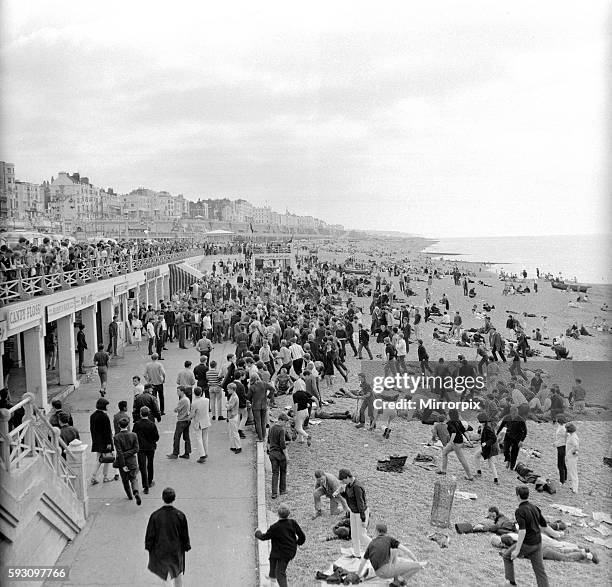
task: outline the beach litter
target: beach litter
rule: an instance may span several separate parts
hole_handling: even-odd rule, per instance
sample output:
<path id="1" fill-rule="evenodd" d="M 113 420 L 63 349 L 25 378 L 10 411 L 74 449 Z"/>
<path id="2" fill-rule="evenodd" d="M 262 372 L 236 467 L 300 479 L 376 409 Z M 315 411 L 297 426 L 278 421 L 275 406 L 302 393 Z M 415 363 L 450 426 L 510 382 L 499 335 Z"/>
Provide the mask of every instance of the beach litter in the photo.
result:
<path id="1" fill-rule="evenodd" d="M 593 519 L 597 522 L 604 522 L 612 525 L 612 515 L 608 513 L 602 512 L 594 512 L 592 513 Z"/>
<path id="2" fill-rule="evenodd" d="M 443 533 L 439 532 L 435 532 L 427 535 L 430 540 L 434 541 L 442 548 L 448 548 L 449 544 L 450 544 L 450 540 L 449 536 Z"/>
<path id="3" fill-rule="evenodd" d="M 469 492 L 459 491 L 455 491 L 455 496 L 461 499 L 468 500 L 476 500 L 477 498 L 477 494 Z"/>
<path id="4" fill-rule="evenodd" d="M 612 535 L 612 532 L 605 524 L 601 523 L 600 525 L 594 528 L 594 530 L 601 534 L 602 536 L 607 537 L 611 535 Z"/>
<path id="5" fill-rule="evenodd" d="M 612 537 L 602 538 L 598 536 L 584 536 L 584 539 L 599 546 L 603 546 L 608 549 L 612 549 Z"/>
<path id="6" fill-rule="evenodd" d="M 583 512 L 582 509 L 571 506 L 560 504 L 551 504 L 551 508 L 552 507 L 561 511 L 569 514 L 575 517 L 588 517 L 588 515 Z"/>

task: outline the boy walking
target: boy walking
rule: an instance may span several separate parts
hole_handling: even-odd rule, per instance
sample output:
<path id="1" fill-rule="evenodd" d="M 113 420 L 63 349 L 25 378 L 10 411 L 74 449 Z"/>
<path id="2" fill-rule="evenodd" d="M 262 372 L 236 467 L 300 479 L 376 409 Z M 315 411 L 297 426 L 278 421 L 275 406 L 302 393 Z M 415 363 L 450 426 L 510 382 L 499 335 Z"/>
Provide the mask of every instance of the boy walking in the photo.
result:
<path id="1" fill-rule="evenodd" d="M 288 587 L 286 570 L 289 563 L 295 556 L 298 545 L 303 545 L 305 541 L 305 536 L 299 524 L 294 520 L 289 518 L 290 510 L 285 504 L 280 504 L 277 511 L 279 519 L 264 534 L 258 528 L 255 533 L 255 537 L 259 540 L 271 540 L 271 550 L 269 559 L 270 565 L 270 569 L 269 578 L 278 581 L 279 587 Z"/>

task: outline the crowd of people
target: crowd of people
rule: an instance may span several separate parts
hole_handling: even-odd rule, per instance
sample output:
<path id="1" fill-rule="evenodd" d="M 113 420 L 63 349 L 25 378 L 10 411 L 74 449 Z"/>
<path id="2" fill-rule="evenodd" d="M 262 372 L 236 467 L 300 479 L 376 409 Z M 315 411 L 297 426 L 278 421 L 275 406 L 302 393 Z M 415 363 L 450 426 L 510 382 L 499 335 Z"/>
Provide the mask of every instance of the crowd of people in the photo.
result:
<path id="1" fill-rule="evenodd" d="M 201 250 L 207 255 L 244 253 L 247 245 L 243 243 L 212 243 L 207 241 L 197 242 L 190 239 L 159 242 L 150 239 L 134 240 L 126 240 L 102 239 L 96 242 L 76 242 L 72 239 L 56 240 L 51 237 L 45 237 L 40 244 L 31 244 L 26 237 L 20 237 L 17 243 L 11 246 L 4 244 L 0 246 L 0 281 L 10 281 L 32 277 L 54 274 L 90 267 L 109 266 L 127 259 L 140 260 L 197 249 Z"/>
<path id="2" fill-rule="evenodd" d="M 338 375 L 347 383 L 353 359 L 380 357 L 385 376 L 412 371 L 407 358 L 412 354 L 418 372 L 443 377 L 487 376 L 487 387 L 482 391 L 469 390 L 461 395 L 482 402 L 475 422 L 456 410 L 425 410 L 418 415 L 423 423 L 432 424 L 432 443 L 442 447 L 438 474 L 447 474 L 449 453 L 455 453 L 469 482 L 482 475 L 482 460 L 486 462 L 495 484 L 501 483 L 496 463 L 498 454 L 503 453 L 506 469 L 515 470 L 527 436 L 527 420 L 555 422 L 551 440 L 558 453 L 559 480 L 577 494 L 579 446 L 576 425 L 568 419 L 570 409 L 579 413 L 585 409 L 586 391 L 578 378 L 568 397 L 556 385 L 548 385 L 538 371 L 530 380 L 521 368 L 529 355 L 527 337 L 515 317 L 507 328 L 518 340 L 507 345 L 488 316 L 482 329 L 466 330 L 459 310 L 448 320 L 452 295 L 442 294 L 438 306 L 432 300 L 435 280 L 443 276 L 429 266 L 419 268 L 395 264 L 379 267 L 377 276 L 345 274 L 339 266 L 315 260 L 292 269 L 288 266 L 252 272 L 247 250 L 244 260 L 217 262 L 211 271 L 184 292 L 177 292 L 156 305 L 131 309 L 127 320 L 128 340 L 138 345 L 146 339 L 149 362 L 132 380 L 134 396 L 131 412 L 127 402 L 120 402 L 112 421 L 108 414 L 109 401 L 105 398 L 108 363 L 113 347 L 113 325 L 109 325 L 110 345 L 99 349 L 95 359 L 100 379 L 100 395 L 90 421 L 92 449 L 97 455 L 97 465 L 91 476 L 91 484 L 121 479 L 127 497 L 141 504 L 140 489 L 147 494 L 155 482 L 155 453 L 159 436 L 156 425 L 166 414 L 166 388 L 176 386 L 178 397 L 173 448 L 167 459 L 190 459 L 194 441 L 200 464 L 208 461 L 208 433 L 214 420 L 227 420 L 229 449 L 239 455 L 252 422 L 256 441 L 265 443 L 271 466 L 271 499 L 278 499 L 287 493 L 287 463 L 291 440 L 311 447 L 310 417 L 349 419 L 388 440 L 398 411 L 374 408 L 375 394 L 366 373 L 359 373 L 359 390 L 337 388 Z M 349 469 L 341 468 L 337 477 L 322 470 L 315 471 L 314 517 L 321 516 L 321 497 L 329 498 L 335 512 L 347 516 L 347 523 L 339 527 L 351 538 L 354 556 L 363 559 L 357 575 L 364 578 L 368 559 L 375 574 L 401 584 L 426 565 L 388 534 L 385 522 L 377 522 L 374 540 L 368 534 L 369 511 L 365 490 Z M 513 585 L 512 561 L 519 555 L 532 559 L 539 585 L 546 585 L 539 535 L 547 523 L 535 514 L 523 491 L 517 491 L 520 503 L 517 513 L 518 538 L 503 556 L 507 580 Z M 284 503 L 278 506 L 279 521 L 255 536 L 261 540 L 272 540 L 270 574 L 282 587 L 287 584 L 287 566 L 306 537 Z M 431 320 L 449 328 L 449 337 L 476 351 L 472 361 L 460 354 L 456 362 L 440 359 L 430 366 L 423 325 Z M 150 569 L 160 576 L 180 579 L 189 542 L 185 521 L 172 564 L 165 565 L 151 558 Z M 199 352 L 199 361 L 185 360 L 176 381 L 167 381 L 163 355 L 170 343 Z M 425 309 L 395 300 L 411 288 L 411 277 L 427 282 Z M 164 489 L 164 515 L 157 513 L 147 532 L 147 551 L 155 552 L 155 531 L 169 512 L 175 491 Z M 359 400 L 356 413 L 326 412 L 329 393 Z M 77 433 L 59 405 L 57 422 L 67 439 Z M 211 357 L 214 345 L 231 345 L 231 349 L 219 363 Z M 468 275 L 455 270 L 451 273 L 463 296 Z M 291 396 L 291 410 L 277 407 L 278 396 Z M 427 392 L 448 400 L 448 390 L 434 386 Z M 464 446 L 478 445 L 470 465 L 464 453 Z M 369 288 L 369 306 L 356 295 Z M 506 362 L 506 353 L 512 362 L 507 371 L 499 365 Z M 398 547 L 408 558 L 396 555 Z"/>

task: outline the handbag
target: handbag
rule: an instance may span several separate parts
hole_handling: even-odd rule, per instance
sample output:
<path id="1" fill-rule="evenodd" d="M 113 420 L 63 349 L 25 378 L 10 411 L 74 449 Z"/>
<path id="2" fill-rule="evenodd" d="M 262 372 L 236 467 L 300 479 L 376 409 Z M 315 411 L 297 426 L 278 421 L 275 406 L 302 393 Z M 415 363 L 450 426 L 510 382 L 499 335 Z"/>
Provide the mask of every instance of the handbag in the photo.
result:
<path id="1" fill-rule="evenodd" d="M 109 452 L 100 453 L 99 458 L 99 462 L 104 464 L 109 463 L 113 463 L 115 459 L 115 454 L 111 451 Z"/>

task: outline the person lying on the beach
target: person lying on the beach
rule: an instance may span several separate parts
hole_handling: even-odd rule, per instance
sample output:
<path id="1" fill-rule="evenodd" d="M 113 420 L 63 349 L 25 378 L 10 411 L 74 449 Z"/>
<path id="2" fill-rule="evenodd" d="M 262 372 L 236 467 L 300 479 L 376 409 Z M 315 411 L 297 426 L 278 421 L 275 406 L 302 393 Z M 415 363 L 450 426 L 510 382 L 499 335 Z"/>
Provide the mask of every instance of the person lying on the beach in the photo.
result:
<path id="1" fill-rule="evenodd" d="M 543 533 L 541 534 L 542 546 L 542 559 L 564 562 L 586 562 L 590 561 L 595 564 L 599 564 L 599 556 L 597 552 L 592 549 L 583 549 L 572 543 L 555 539 Z M 492 546 L 502 549 L 509 547 L 516 543 L 518 539 L 518 534 L 513 532 L 499 536 L 493 536 L 491 539 Z M 562 537 L 563 533 L 558 533 Z"/>
<path id="2" fill-rule="evenodd" d="M 506 534 L 510 533 L 515 531 L 516 527 L 514 522 L 500 512 L 496 506 L 490 506 L 485 521 L 476 524 L 472 524 L 468 522 L 463 522 L 455 524 L 456 532 L 462 534 L 466 533 L 489 532 L 494 533 L 500 536 Z"/>

